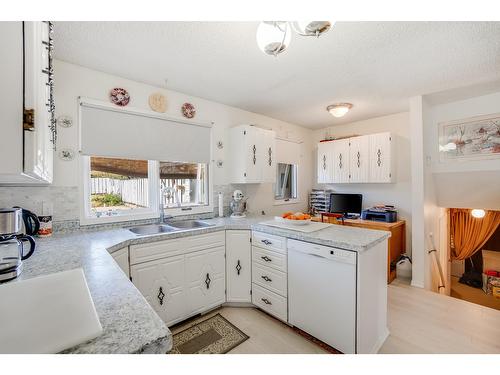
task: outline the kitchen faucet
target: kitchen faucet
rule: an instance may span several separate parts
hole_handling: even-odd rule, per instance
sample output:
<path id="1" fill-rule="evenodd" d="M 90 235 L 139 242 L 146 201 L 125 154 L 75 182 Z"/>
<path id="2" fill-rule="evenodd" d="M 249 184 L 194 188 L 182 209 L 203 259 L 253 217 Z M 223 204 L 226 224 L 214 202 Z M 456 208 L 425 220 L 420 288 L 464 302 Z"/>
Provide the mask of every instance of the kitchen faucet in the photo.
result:
<path id="1" fill-rule="evenodd" d="M 161 188 L 160 191 L 160 201 L 159 205 L 160 215 L 160 223 L 165 223 L 163 222 L 167 219 L 171 219 L 174 217 L 171 215 L 165 215 L 164 208 L 165 210 L 165 206 L 163 202 L 164 197 L 168 192 L 172 195 L 174 199 L 174 203 L 176 203 L 177 207 L 180 207 L 181 205 L 177 195 L 175 187 L 168 186 L 170 187 Z"/>

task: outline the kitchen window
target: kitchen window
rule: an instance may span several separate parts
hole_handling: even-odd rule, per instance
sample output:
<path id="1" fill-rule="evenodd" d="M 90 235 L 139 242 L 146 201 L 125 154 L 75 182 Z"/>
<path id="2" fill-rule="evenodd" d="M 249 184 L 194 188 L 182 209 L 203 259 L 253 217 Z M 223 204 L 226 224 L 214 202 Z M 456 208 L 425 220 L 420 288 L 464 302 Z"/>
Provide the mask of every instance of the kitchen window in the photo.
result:
<path id="1" fill-rule="evenodd" d="M 208 167 L 206 163 L 165 162 L 159 162 L 161 198 L 166 213 L 169 214 L 198 212 L 210 212 L 209 201 L 209 183 Z"/>
<path id="2" fill-rule="evenodd" d="M 281 202 L 284 204 L 288 203 L 297 199 L 298 196 L 297 191 L 297 172 L 298 168 L 296 164 L 277 163 L 277 174 L 275 188 L 275 199 L 277 202 L 277 204 Z"/>
<path id="3" fill-rule="evenodd" d="M 158 216 L 158 192 L 157 172 L 158 163 L 154 161 L 92 156 L 83 156 L 83 215 L 81 215 L 82 224 L 88 224 L 104 222 L 113 222 L 153 218 Z"/>

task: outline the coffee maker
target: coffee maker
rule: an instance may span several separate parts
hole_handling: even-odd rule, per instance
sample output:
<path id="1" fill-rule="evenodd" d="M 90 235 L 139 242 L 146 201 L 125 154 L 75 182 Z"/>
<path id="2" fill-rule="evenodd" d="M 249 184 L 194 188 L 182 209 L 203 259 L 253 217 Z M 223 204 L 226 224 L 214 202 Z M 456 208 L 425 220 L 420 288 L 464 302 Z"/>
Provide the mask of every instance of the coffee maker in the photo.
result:
<path id="1" fill-rule="evenodd" d="M 4 282 L 15 278 L 21 274 L 22 270 L 22 262 L 27 259 L 33 254 L 36 245 L 34 239 L 29 235 L 21 233 L 23 219 L 26 224 L 26 215 L 21 208 L 0 208 L 0 282 Z M 25 243 L 29 243 L 29 249 L 25 250 Z M 31 232 L 31 228 L 28 230 Z"/>

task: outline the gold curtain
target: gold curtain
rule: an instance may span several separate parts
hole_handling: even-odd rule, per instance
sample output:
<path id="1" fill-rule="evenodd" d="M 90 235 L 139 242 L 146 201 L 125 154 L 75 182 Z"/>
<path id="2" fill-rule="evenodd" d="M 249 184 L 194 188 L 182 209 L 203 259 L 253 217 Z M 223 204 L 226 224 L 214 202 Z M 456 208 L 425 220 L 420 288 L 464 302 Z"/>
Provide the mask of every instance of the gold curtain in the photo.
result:
<path id="1" fill-rule="evenodd" d="M 500 211 L 486 211 L 485 217 L 481 218 L 476 218 L 471 215 L 471 209 L 459 209 L 451 208 L 450 213 L 451 255 L 452 259 L 461 260 L 468 258 L 481 249 L 500 225 Z"/>

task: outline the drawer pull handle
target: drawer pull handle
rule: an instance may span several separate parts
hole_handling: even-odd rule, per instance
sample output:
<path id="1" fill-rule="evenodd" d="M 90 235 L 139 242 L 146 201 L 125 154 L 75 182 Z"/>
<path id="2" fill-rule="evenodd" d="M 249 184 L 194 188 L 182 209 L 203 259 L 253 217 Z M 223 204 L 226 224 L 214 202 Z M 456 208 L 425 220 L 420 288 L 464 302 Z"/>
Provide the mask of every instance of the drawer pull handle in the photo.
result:
<path id="1" fill-rule="evenodd" d="M 240 275 L 240 272 L 242 268 L 240 263 L 240 259 L 239 261 L 238 259 L 236 267 L 237 273 L 237 275 Z"/>
<path id="2" fill-rule="evenodd" d="M 159 291 L 157 297 L 159 301 L 159 304 L 162 305 L 163 305 L 163 302 L 165 295 L 163 291 L 163 288 L 161 287 L 159 287 Z"/>
<path id="3" fill-rule="evenodd" d="M 272 305 L 272 304 L 269 300 L 265 298 L 261 298 L 261 299 L 264 303 L 268 305 Z"/>
<path id="4" fill-rule="evenodd" d="M 265 240 L 261 240 L 261 242 L 267 245 L 271 245 L 273 243 L 271 241 L 264 239 Z"/>
<path id="5" fill-rule="evenodd" d="M 268 276 L 263 275 L 265 276 L 261 276 L 261 278 L 265 280 L 267 282 L 272 282 L 272 278 L 271 280 Z"/>
<path id="6" fill-rule="evenodd" d="M 209 278 L 209 273 L 207 273 L 206 276 L 205 282 L 207 290 L 208 289 L 209 289 L 211 281 L 210 276 Z"/>
<path id="7" fill-rule="evenodd" d="M 263 256 L 260 258 L 267 262 L 271 262 L 272 260 L 272 259 L 266 256 Z"/>

